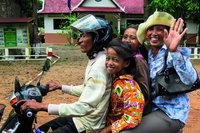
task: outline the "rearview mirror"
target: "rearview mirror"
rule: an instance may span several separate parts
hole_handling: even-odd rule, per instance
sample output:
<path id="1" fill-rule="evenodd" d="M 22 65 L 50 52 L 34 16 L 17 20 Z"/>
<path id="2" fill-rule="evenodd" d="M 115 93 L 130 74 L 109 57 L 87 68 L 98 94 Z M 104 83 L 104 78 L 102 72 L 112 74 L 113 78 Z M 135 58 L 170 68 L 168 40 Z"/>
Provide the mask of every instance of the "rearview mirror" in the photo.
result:
<path id="1" fill-rule="evenodd" d="M 21 87 L 20 82 L 18 76 L 16 76 L 15 79 L 15 85 L 14 83 L 15 92 L 17 92 L 21 91 Z"/>

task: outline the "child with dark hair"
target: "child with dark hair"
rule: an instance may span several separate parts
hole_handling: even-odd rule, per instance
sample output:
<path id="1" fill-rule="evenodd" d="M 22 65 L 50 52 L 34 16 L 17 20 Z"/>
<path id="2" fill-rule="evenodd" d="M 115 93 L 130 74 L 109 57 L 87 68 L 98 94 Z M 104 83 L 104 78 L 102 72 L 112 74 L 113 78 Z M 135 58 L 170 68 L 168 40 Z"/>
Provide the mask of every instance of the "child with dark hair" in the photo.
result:
<path id="1" fill-rule="evenodd" d="M 140 43 L 137 38 L 136 34 L 138 27 L 138 25 L 134 25 L 132 24 L 130 25 L 124 30 L 122 38 L 122 41 L 127 43 L 131 45 L 133 53 L 136 58 L 144 58 L 147 62 L 148 60 L 148 51 L 144 44 L 140 44 Z"/>
<path id="2" fill-rule="evenodd" d="M 107 48 L 106 59 L 106 63 L 105 63 L 107 71 L 112 77 L 113 78 L 111 96 L 109 113 L 107 119 L 107 127 L 106 127 L 100 132 L 105 133 L 107 133 L 112 131 L 113 133 L 117 133 L 121 131 L 122 130 L 136 127 L 141 121 L 143 111 L 144 107 L 144 98 L 140 88 L 138 84 L 134 79 L 135 69 L 135 62 L 131 48 L 131 46 L 116 39 L 112 41 L 111 41 Z"/>
<path id="3" fill-rule="evenodd" d="M 138 27 L 137 25 L 130 25 L 124 32 L 122 38 L 122 42 L 126 42 L 127 43 L 131 46 L 133 55 L 135 57 L 136 71 L 135 75 L 135 79 L 138 83 L 143 93 L 145 100 L 145 106 L 143 115 L 145 115 L 151 112 L 151 98 L 150 93 L 151 93 L 149 73 L 149 69 L 147 61 L 148 57 L 148 52 L 145 46 L 138 41 L 136 34 Z"/>

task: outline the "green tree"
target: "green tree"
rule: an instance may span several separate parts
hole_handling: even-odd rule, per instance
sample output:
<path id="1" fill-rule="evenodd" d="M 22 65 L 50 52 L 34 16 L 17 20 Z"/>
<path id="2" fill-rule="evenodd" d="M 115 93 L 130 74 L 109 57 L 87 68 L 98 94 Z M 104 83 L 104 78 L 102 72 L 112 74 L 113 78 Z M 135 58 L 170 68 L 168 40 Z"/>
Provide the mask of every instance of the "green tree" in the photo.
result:
<path id="1" fill-rule="evenodd" d="M 159 11 L 165 11 L 171 14 L 176 18 L 180 17 L 186 20 L 188 19 L 198 23 L 199 27 L 198 25 L 199 29 L 196 31 L 198 32 L 197 34 L 199 38 L 200 34 L 200 16 L 199 18 L 200 12 L 200 4 L 199 0 L 148 0 L 147 11 L 151 14 L 157 9 Z M 199 45 L 199 40 L 198 43 Z"/>
<path id="2" fill-rule="evenodd" d="M 38 27 L 44 27 L 44 15 L 42 14 L 38 14 Z M 41 10 L 42 9 L 43 1 L 41 0 L 37 0 L 37 10 Z"/>
<path id="3" fill-rule="evenodd" d="M 74 42 L 74 37 L 76 40 L 76 38 L 70 27 L 71 24 L 77 20 L 77 15 L 75 14 L 66 14 L 68 15 L 63 15 L 65 20 L 67 21 L 62 22 L 60 26 L 60 27 L 62 30 L 62 34 L 67 34 L 68 36 L 67 35 L 69 42 L 69 43 L 71 46 Z"/>
<path id="4" fill-rule="evenodd" d="M 21 9 L 20 7 L 21 11 L 20 11 L 22 16 L 25 17 L 32 17 L 32 15 L 33 7 L 32 9 L 33 5 L 32 0 L 16 0 L 16 2 L 20 5 Z"/>
<path id="5" fill-rule="evenodd" d="M 35 1 L 35 0 L 14 0 L 20 5 L 21 9 L 21 15 L 27 17 L 32 17 L 33 15 L 33 10 L 34 6 L 33 8 Z M 43 1 L 41 0 L 36 0 L 37 3 L 36 8 L 38 10 L 42 8 L 42 5 Z"/>
<path id="6" fill-rule="evenodd" d="M 31 35 L 33 38 L 31 40 L 32 43 L 37 43 L 39 42 L 38 31 L 38 17 L 37 10 L 42 8 L 42 1 L 40 0 L 16 0 L 16 1 L 20 6 L 21 8 L 21 12 L 22 16 L 27 17 L 32 17 L 34 19 L 32 27 L 32 32 L 31 34 L 33 35 Z"/>

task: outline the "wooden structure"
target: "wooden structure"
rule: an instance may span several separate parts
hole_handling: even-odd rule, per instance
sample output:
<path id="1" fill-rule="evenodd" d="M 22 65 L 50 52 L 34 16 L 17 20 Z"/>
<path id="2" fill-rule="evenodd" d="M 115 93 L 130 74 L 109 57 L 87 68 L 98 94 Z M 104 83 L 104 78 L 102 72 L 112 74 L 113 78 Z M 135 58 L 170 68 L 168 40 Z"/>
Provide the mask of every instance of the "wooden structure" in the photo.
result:
<path id="1" fill-rule="evenodd" d="M 7 55 L 5 56 L 14 55 L 24 55 L 22 54 L 26 53 L 26 55 L 31 55 L 30 46 L 30 33 L 29 26 L 33 20 L 32 18 L 0 18 L 0 47 L 1 51 L 0 52 L 0 56 L 2 56 Z M 27 56 L 26 58 L 28 58 Z M 2 50 L 3 49 L 5 50 Z"/>
<path id="2" fill-rule="evenodd" d="M 40 47 L 19 47 L 19 48 L 17 47 L 13 48 L 15 47 L 10 47 L 0 48 L 0 61 L 11 61 L 28 60 L 45 60 L 47 56 L 47 54 L 50 48 L 51 49 L 53 48 L 46 47 L 42 47 L 38 46 Z M 35 51 L 34 54 L 30 54 L 30 51 Z M 16 52 L 11 54 L 10 50 L 11 51 L 18 51 Z"/>

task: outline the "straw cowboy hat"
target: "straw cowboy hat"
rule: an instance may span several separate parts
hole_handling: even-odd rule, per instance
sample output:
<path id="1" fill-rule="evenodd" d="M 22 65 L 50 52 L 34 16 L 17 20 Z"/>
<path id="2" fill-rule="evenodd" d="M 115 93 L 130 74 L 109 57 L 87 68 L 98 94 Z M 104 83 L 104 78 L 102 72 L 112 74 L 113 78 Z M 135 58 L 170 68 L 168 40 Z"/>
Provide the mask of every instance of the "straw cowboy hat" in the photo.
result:
<path id="1" fill-rule="evenodd" d="M 152 15 L 148 17 L 148 18 L 145 22 L 140 24 L 137 31 L 137 37 L 140 43 L 143 44 L 144 41 L 146 36 L 147 29 L 151 27 L 151 26 L 158 25 L 162 25 L 169 26 L 169 28 L 172 23 L 174 19 L 174 17 L 168 13 L 167 12 L 163 12 L 155 11 Z"/>

